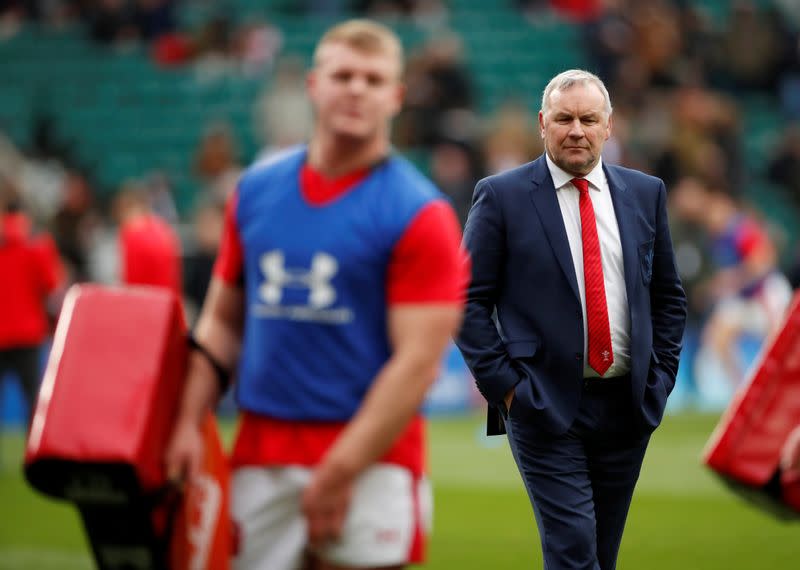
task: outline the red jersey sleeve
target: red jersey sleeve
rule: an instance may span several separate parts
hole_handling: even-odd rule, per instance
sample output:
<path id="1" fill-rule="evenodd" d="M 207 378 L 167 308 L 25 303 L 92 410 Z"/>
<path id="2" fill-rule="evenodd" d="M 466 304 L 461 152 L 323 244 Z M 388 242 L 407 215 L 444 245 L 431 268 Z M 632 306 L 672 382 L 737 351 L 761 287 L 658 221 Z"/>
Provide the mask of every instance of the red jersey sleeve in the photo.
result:
<path id="1" fill-rule="evenodd" d="M 736 239 L 736 245 L 740 255 L 744 260 L 754 252 L 770 246 L 769 238 L 764 230 L 757 224 L 751 220 L 747 220 L 741 227 Z"/>
<path id="2" fill-rule="evenodd" d="M 403 303 L 463 303 L 470 276 L 470 265 L 468 256 L 461 246 L 461 229 L 456 216 L 449 204 L 441 199 L 424 206 L 411 222 L 394 248 L 388 271 L 387 286 L 387 297 L 389 305 Z"/>
<path id="3" fill-rule="evenodd" d="M 237 286 L 241 284 L 243 269 L 243 249 L 238 228 L 236 222 L 236 212 L 238 201 L 238 190 L 231 194 L 226 205 L 223 230 L 219 251 L 215 263 L 213 271 L 214 276 L 221 279 L 230 285 Z"/>

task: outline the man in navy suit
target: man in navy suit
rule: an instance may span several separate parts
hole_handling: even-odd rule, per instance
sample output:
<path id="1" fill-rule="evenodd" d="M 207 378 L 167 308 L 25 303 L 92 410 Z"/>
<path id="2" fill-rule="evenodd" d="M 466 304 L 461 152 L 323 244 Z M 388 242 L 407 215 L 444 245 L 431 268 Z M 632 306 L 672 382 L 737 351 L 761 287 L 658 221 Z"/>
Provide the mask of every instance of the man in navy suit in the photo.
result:
<path id="1" fill-rule="evenodd" d="M 531 163 L 479 181 L 463 237 L 474 267 L 464 324 L 456 341 L 489 405 L 488 434 L 506 434 L 534 509 L 547 570 L 614 569 L 629 506 L 649 438 L 662 419 L 668 395 L 674 386 L 686 314 L 686 300 L 676 268 L 666 214 L 666 189 L 661 180 L 636 171 L 602 163 L 601 151 L 612 130 L 612 109 L 608 93 L 600 78 L 581 70 L 569 70 L 553 78 L 544 91 L 539 121 L 546 153 Z"/>

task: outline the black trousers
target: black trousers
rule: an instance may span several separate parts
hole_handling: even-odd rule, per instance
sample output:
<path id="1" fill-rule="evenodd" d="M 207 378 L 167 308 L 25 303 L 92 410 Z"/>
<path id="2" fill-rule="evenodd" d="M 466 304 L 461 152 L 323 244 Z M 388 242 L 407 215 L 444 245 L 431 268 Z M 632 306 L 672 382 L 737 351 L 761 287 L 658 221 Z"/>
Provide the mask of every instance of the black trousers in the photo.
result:
<path id="1" fill-rule="evenodd" d="M 563 435 L 552 435 L 534 426 L 525 416 L 525 408 L 519 409 L 512 405 L 506 419 L 506 427 L 511 448 L 533 507 L 540 534 L 545 570 L 614 570 L 629 507 L 650 435 L 636 434 L 629 378 L 623 378 L 586 382 L 578 416 L 569 430 Z"/>
<path id="2" fill-rule="evenodd" d="M 20 381 L 25 401 L 26 420 L 30 421 L 32 408 L 37 396 L 40 382 L 40 346 L 27 346 L 4 349 L 0 349 L 0 379 L 9 372 L 16 374 Z"/>

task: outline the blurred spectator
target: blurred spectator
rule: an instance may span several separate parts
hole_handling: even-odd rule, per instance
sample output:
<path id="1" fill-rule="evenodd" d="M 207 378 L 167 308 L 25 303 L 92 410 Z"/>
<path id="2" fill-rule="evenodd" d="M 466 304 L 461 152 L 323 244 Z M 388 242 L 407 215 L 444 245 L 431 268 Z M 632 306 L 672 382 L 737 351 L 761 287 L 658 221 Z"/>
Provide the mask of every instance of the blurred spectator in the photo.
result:
<path id="1" fill-rule="evenodd" d="M 619 76 L 617 70 L 620 60 L 629 54 L 633 54 L 634 31 L 627 10 L 627 4 L 625 0 L 605 0 L 603 9 L 596 19 L 588 21 L 584 29 L 585 52 L 589 58 L 591 69 L 595 70 L 600 77 L 608 82 L 611 88 L 618 80 Z M 612 88 L 612 92 L 617 91 Z"/>
<path id="2" fill-rule="evenodd" d="M 678 60 L 682 47 L 679 13 L 675 5 L 664 0 L 651 0 L 647 2 L 631 2 L 629 6 L 632 20 L 632 52 L 640 61 L 651 86 L 671 86 L 675 84 L 675 70 L 673 66 Z"/>
<path id="3" fill-rule="evenodd" d="M 67 265 L 70 282 L 83 282 L 91 279 L 91 274 L 89 268 L 89 253 L 93 237 L 93 233 L 99 221 L 94 205 L 94 199 L 91 187 L 83 174 L 72 169 L 66 173 L 61 186 L 62 192 L 61 206 L 51 221 L 52 230 L 59 250 Z"/>
<path id="4" fill-rule="evenodd" d="M 218 14 L 205 22 L 195 40 L 194 59 L 194 66 L 197 79 L 202 82 L 210 82 L 232 74 L 236 69 L 236 60 L 233 45 L 235 30 L 231 17 L 227 14 Z"/>
<path id="5" fill-rule="evenodd" d="M 602 11 L 603 0 L 549 0 L 550 6 L 558 13 L 565 17 L 577 22 L 581 22 L 593 19 Z M 547 3 L 540 0 L 524 0 L 517 3 L 528 7 L 540 5 Z"/>
<path id="6" fill-rule="evenodd" d="M 443 0 L 353 0 L 352 7 L 358 13 L 363 13 L 366 17 L 382 20 L 409 20 L 423 28 L 435 29 L 444 25 L 448 18 L 448 6 Z"/>
<path id="7" fill-rule="evenodd" d="M 730 19 L 717 45 L 718 50 L 715 59 L 716 67 L 722 75 L 722 80 L 730 83 L 734 88 L 746 90 L 763 89 L 773 89 L 782 56 L 782 32 L 776 20 L 771 19 L 772 13 L 764 13 L 750 0 L 737 0 L 732 4 Z M 746 42 L 745 49 L 742 42 Z"/>
<path id="8" fill-rule="evenodd" d="M 486 132 L 483 142 L 484 161 L 488 174 L 495 174 L 515 167 L 532 160 L 543 152 L 543 146 L 542 139 L 538 131 L 536 120 L 521 103 L 511 101 L 502 105 L 488 121 Z"/>
<path id="9" fill-rule="evenodd" d="M 415 0 L 353 0 L 352 5 L 355 12 L 362 13 L 371 18 L 384 20 L 395 18 L 406 18 L 412 15 L 416 2 Z"/>
<path id="10" fill-rule="evenodd" d="M 262 155 L 308 141 L 311 134 L 313 119 L 311 108 L 305 92 L 305 71 L 302 61 L 296 57 L 284 57 L 278 63 L 274 76 L 266 83 L 253 108 L 254 128 L 258 139 L 262 145 Z"/>
<path id="11" fill-rule="evenodd" d="M 13 372 L 18 376 L 25 399 L 26 417 L 30 418 L 30 413 L 37 394 L 40 376 L 39 364 L 41 347 L 50 331 L 48 304 L 63 283 L 63 274 L 54 243 L 47 235 L 35 235 L 32 231 L 30 219 L 21 211 L 17 194 L 7 179 L 0 177 L 0 283 L 0 380 L 6 372 Z M 53 306 L 51 314 L 57 314 L 57 307 Z"/>
<path id="12" fill-rule="evenodd" d="M 430 167 L 430 176 L 437 187 L 449 197 L 463 227 L 471 205 L 473 189 L 476 181 L 482 177 L 482 171 L 479 164 L 476 151 L 469 144 L 459 141 L 451 141 L 443 140 L 434 145 L 431 150 Z"/>
<path id="13" fill-rule="evenodd" d="M 224 204 L 209 202 L 199 208 L 195 215 L 193 223 L 193 237 L 191 249 L 187 248 L 184 258 L 184 292 L 190 315 L 195 315 L 199 312 L 206 295 L 222 234 L 224 217 Z"/>
<path id="14" fill-rule="evenodd" d="M 119 226 L 119 239 L 120 281 L 125 284 L 134 285 L 150 285 L 168 288 L 182 298 L 181 257 L 181 245 L 176 233 L 168 223 L 153 213 L 145 188 L 134 182 L 128 182 L 114 199 L 113 210 L 114 217 Z"/>
<path id="15" fill-rule="evenodd" d="M 249 22 L 237 29 L 234 38 L 233 50 L 239 61 L 243 74 L 247 77 L 260 77 L 270 71 L 276 58 L 280 52 L 283 45 L 283 36 L 280 30 L 276 27 L 263 22 Z"/>
<path id="16" fill-rule="evenodd" d="M 214 123 L 208 126 L 202 137 L 194 156 L 194 172 L 203 185 L 203 193 L 212 199 L 224 201 L 234 189 L 241 171 L 238 156 L 238 151 L 232 130 L 227 123 Z"/>
<path id="17" fill-rule="evenodd" d="M 146 41 L 151 41 L 163 35 L 173 32 L 176 28 L 175 5 L 175 0 L 135 0 L 134 8 L 133 10 L 135 23 L 139 37 Z"/>
<path id="18" fill-rule="evenodd" d="M 187 63 L 193 58 L 195 47 L 194 43 L 190 36 L 184 33 L 171 33 L 162 35 L 153 42 L 152 51 L 152 58 L 158 64 L 165 67 L 181 66 Z"/>
<path id="19" fill-rule="evenodd" d="M 671 105 L 672 123 L 666 148 L 655 164 L 656 175 L 662 178 L 668 187 L 683 176 L 694 176 L 710 182 L 715 186 L 726 188 L 735 195 L 740 193 L 743 180 L 742 162 L 739 147 L 739 111 L 731 100 L 721 94 L 699 87 L 683 87 L 673 92 Z"/>
<path id="20" fill-rule="evenodd" d="M 406 106 L 398 121 L 398 127 L 396 132 L 398 144 L 405 147 L 430 146 L 442 137 L 451 138 L 457 134 L 448 132 L 450 125 L 464 121 L 464 112 L 470 113 L 473 106 L 473 90 L 470 76 L 464 62 L 463 44 L 460 37 L 456 33 L 441 34 L 429 41 L 416 53 L 409 57 L 406 73 Z M 450 121 L 447 114 L 454 113 L 459 117 L 459 121 Z"/>
<path id="21" fill-rule="evenodd" d="M 82 3 L 84 10 L 84 17 L 88 23 L 91 37 L 102 44 L 115 45 L 142 41 L 149 42 L 176 30 L 175 5 L 174 0 L 92 0 Z"/>
<path id="22" fill-rule="evenodd" d="M 86 16 L 89 26 L 90 36 L 96 41 L 103 44 L 123 44 L 137 41 L 140 36 L 133 7 L 125 0 L 97 0 L 88 4 Z"/>
<path id="23" fill-rule="evenodd" d="M 172 225 L 177 225 L 179 221 L 178 214 L 172 193 L 172 189 L 168 178 L 166 174 L 160 171 L 154 171 L 146 176 L 143 183 L 145 190 L 148 202 L 154 214 L 161 218 Z"/>
<path id="24" fill-rule="evenodd" d="M 703 332 L 703 341 L 716 352 L 731 382 L 736 386 L 743 379 L 744 368 L 738 356 L 737 343 L 743 333 L 750 333 L 762 340 L 780 325 L 791 297 L 791 289 L 786 279 L 777 269 L 777 252 L 766 231 L 756 219 L 746 214 L 729 194 L 706 185 L 694 178 L 683 178 L 672 190 L 670 198 L 677 214 L 685 220 L 697 224 L 705 230 L 710 241 L 710 250 L 715 269 L 714 275 L 694 290 L 695 297 L 706 301 L 713 309 Z"/>

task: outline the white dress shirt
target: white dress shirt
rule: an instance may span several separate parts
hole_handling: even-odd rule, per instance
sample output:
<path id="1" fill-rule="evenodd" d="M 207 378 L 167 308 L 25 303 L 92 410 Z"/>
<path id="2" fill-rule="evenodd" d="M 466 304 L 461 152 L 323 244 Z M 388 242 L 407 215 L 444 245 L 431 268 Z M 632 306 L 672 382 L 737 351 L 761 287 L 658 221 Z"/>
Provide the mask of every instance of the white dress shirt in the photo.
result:
<path id="1" fill-rule="evenodd" d="M 600 247 L 614 361 L 603 377 L 613 377 L 628 373 L 630 369 L 630 320 L 624 275 L 623 256 L 618 225 L 606 177 L 600 160 L 593 170 L 584 177 L 589 183 L 589 193 L 594 210 Z M 546 155 L 547 164 L 553 180 L 569 243 L 583 312 L 584 346 L 584 377 L 598 377 L 598 373 L 588 366 L 587 334 L 587 319 L 583 262 L 583 244 L 578 189 L 570 182 L 574 177 L 559 167 Z"/>

